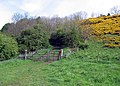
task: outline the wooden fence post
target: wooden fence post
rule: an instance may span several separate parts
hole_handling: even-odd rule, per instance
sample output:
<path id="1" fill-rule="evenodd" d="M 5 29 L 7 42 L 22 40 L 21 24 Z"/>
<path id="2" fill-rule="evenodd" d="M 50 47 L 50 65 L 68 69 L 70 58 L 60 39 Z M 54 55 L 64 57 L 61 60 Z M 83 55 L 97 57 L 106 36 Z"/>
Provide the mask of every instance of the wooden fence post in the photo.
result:
<path id="1" fill-rule="evenodd" d="M 25 50 L 25 61 L 27 58 L 27 50 Z"/>

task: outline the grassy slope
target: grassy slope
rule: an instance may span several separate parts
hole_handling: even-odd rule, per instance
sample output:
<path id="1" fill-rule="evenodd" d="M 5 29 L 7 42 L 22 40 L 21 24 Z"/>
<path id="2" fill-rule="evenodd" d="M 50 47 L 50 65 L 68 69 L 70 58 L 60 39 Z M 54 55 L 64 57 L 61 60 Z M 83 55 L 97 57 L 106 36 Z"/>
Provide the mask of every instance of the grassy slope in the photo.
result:
<path id="1" fill-rule="evenodd" d="M 81 60 L 77 58 L 78 59 L 70 59 L 64 60 L 50 64 L 47 68 L 44 68 L 44 72 L 45 71 L 47 75 L 46 79 L 49 84 L 49 86 L 119 86 L 120 84 L 120 72 L 119 74 L 120 69 L 120 65 L 116 63 L 100 63 L 85 61 L 81 61 Z"/>
<path id="2" fill-rule="evenodd" d="M 112 16 L 105 16 L 97 18 L 91 18 L 83 20 L 81 24 L 79 25 L 83 24 L 83 27 L 86 27 L 87 26 L 92 28 L 93 30 L 92 34 L 96 35 L 98 39 L 99 38 L 102 39 L 100 40 L 105 42 L 105 46 L 110 47 L 120 47 L 120 15 L 114 15 Z"/>
<path id="3" fill-rule="evenodd" d="M 53 62 L 54 63 L 47 64 L 43 62 L 36 62 L 20 60 L 11 60 L 3 62 L 0 62 L 0 85 L 3 86 L 10 86 L 8 85 L 17 86 L 119 86 L 120 84 L 120 64 L 119 60 L 120 56 L 120 49 L 117 48 L 113 49 L 101 48 L 102 44 L 95 43 L 91 43 L 88 49 L 84 50 L 80 50 L 80 51 L 73 54 L 68 58 Z"/>
<path id="4" fill-rule="evenodd" d="M 45 73 L 46 71 L 47 76 L 46 78 L 50 86 L 119 86 L 120 84 L 120 64 L 119 60 L 120 56 L 120 49 L 116 48 L 117 49 L 109 49 L 100 47 L 103 45 L 99 44 L 91 43 L 91 46 L 90 44 L 89 49 L 84 50 L 80 50 L 80 51 L 73 54 L 68 58 L 61 61 L 57 61 L 47 66 L 47 68 L 44 68 Z"/>
<path id="5" fill-rule="evenodd" d="M 43 79 L 44 74 L 41 70 L 42 67 L 43 69 L 44 65 L 44 64 L 39 63 L 41 62 L 35 62 L 37 63 L 27 60 L 29 61 L 19 60 L 8 60 L 10 61 L 0 62 L 0 86 L 31 86 L 35 85 L 36 86 L 45 85 L 46 83 L 44 81 L 44 77 Z"/>

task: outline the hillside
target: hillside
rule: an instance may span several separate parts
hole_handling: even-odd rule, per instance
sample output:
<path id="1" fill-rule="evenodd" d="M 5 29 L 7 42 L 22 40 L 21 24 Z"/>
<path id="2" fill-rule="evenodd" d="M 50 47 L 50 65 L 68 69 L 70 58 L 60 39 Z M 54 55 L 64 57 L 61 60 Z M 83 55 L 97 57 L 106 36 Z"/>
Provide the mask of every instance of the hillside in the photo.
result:
<path id="1" fill-rule="evenodd" d="M 81 50 L 77 52 L 71 54 L 68 58 L 64 58 L 58 61 L 55 61 L 51 63 L 45 62 L 44 61 L 34 62 L 30 60 L 23 60 L 13 59 L 6 61 L 0 62 L 0 86 L 119 86 L 120 84 L 120 61 L 119 63 L 120 49 L 118 48 L 110 48 L 112 49 L 107 48 L 103 48 L 101 44 L 91 42 L 89 48 L 84 50 Z"/>
<path id="2" fill-rule="evenodd" d="M 91 28 L 93 29 L 92 34 L 98 37 L 96 38 L 100 41 L 104 42 L 106 47 L 120 47 L 120 15 L 114 15 L 112 16 L 103 16 L 95 18 L 92 18 L 86 19 L 81 22 L 80 21 L 80 25 L 82 25 L 82 27 L 86 27 L 86 26 Z"/>

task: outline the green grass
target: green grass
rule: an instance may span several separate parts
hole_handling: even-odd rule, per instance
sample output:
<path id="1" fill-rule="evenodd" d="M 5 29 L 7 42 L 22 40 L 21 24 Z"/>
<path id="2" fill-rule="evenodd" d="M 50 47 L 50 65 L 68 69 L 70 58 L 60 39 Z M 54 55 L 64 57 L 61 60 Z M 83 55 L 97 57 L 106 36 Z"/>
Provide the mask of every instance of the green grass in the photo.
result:
<path id="1" fill-rule="evenodd" d="M 28 56 L 31 60 L 35 60 L 35 59 L 39 58 L 44 55 L 48 55 L 48 56 L 45 60 L 45 61 L 49 60 L 55 56 L 59 55 L 58 54 L 58 50 L 53 50 L 49 48 L 50 49 L 46 49 L 40 50 L 35 54 L 31 56 L 32 55 L 28 55 Z M 49 54 L 51 50 L 52 51 L 55 52 L 53 54 Z"/>
<path id="2" fill-rule="evenodd" d="M 65 59 L 60 60 L 62 61 L 57 61 L 52 63 L 42 70 L 46 73 L 46 81 L 50 84 L 47 86 L 119 86 L 120 84 L 120 60 L 119 62 L 120 54 L 120 49 L 118 48 L 109 49 L 107 48 L 103 48 L 101 43 L 95 43 L 91 42 L 88 49 L 77 51 L 79 52 L 74 53 L 69 57 Z"/>
<path id="3" fill-rule="evenodd" d="M 27 56 L 32 60 L 34 60 L 47 53 L 50 49 L 42 49 L 44 50 L 40 50 L 35 54 L 31 56 L 31 54 Z"/>
<path id="4" fill-rule="evenodd" d="M 82 60 L 84 60 L 87 61 L 85 60 L 89 61 L 87 60 L 92 61 L 98 61 L 96 62 L 101 61 L 115 61 L 115 62 L 120 60 L 120 48 L 106 48 L 102 46 L 104 45 L 100 43 L 96 43 L 90 42 L 89 45 L 88 49 L 82 50 L 81 49 L 78 53 L 77 51 L 74 55 L 71 56 L 73 57 L 77 57 L 81 59 Z"/>
<path id="5" fill-rule="evenodd" d="M 45 67 L 44 66 L 44 64 L 42 64 L 39 62 L 33 62 L 29 60 L 25 61 L 26 60 L 8 60 L 10 61 L 0 62 L 0 86 L 45 86 L 43 85 L 47 86 L 46 85 L 45 81 L 43 77 L 44 77 L 44 74 L 42 70 L 41 72 L 41 68 Z"/>
<path id="6" fill-rule="evenodd" d="M 52 63 L 45 68 L 43 69 L 47 75 L 46 76 L 46 81 L 50 84 L 47 86 L 119 86 L 120 84 L 120 64 L 112 63 L 108 62 L 110 63 L 98 63 L 94 62 L 82 61 L 81 60 L 77 58 L 78 59 L 67 59 L 66 61 L 66 59 Z"/>
<path id="7" fill-rule="evenodd" d="M 109 49 L 107 48 L 103 48 L 101 43 L 96 43 L 90 42 L 89 45 L 88 49 L 77 51 L 79 52 L 73 53 L 67 58 L 65 58 L 61 60 L 50 63 L 44 62 L 34 62 L 31 60 L 20 60 L 14 59 L 6 61 L 0 62 L 0 86 L 120 86 L 120 60 L 119 62 L 120 56 L 120 49 L 118 48 L 113 48 Z M 66 51 L 63 53 L 67 52 L 67 49 L 63 49 Z"/>

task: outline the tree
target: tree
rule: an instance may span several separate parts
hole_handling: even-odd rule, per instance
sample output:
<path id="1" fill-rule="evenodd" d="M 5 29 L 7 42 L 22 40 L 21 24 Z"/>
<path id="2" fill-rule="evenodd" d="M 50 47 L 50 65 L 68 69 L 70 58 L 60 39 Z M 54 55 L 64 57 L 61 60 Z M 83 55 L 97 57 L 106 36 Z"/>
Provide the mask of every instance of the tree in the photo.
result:
<path id="1" fill-rule="evenodd" d="M 26 30 L 23 30 L 20 35 L 17 39 L 17 41 L 19 45 L 19 52 L 23 52 L 26 48 L 28 51 L 33 51 L 43 48 L 49 47 L 48 36 L 46 32 L 44 32 L 46 31 L 42 29 L 44 28 L 40 28 L 43 26 L 37 25 L 39 26 L 35 26 Z"/>
<path id="2" fill-rule="evenodd" d="M 18 52 L 18 46 L 16 41 L 12 38 L 0 33 L 0 61 L 9 59 L 14 58 L 15 58 Z"/>
<path id="3" fill-rule="evenodd" d="M 78 28 L 73 28 L 73 30 L 72 28 L 70 32 L 67 32 L 65 40 L 67 41 L 65 41 L 67 46 L 70 47 L 74 47 L 75 48 L 79 46 L 81 42 L 83 42 L 82 38 L 81 37 L 81 33 L 76 29 Z"/>
<path id="4" fill-rule="evenodd" d="M 120 6 L 115 6 L 110 9 L 111 14 L 119 14 L 120 12 Z"/>
<path id="5" fill-rule="evenodd" d="M 93 29 L 90 27 L 86 26 L 85 25 L 83 30 L 83 28 L 79 28 L 80 30 L 81 35 L 81 39 L 85 42 L 91 38 L 92 36 Z"/>
<path id="6" fill-rule="evenodd" d="M 22 19 L 23 17 L 23 15 L 19 13 L 15 13 L 12 17 L 12 21 L 15 23 Z"/>
<path id="7" fill-rule="evenodd" d="M 94 17 L 99 17 L 100 15 L 101 14 L 92 12 L 91 15 L 92 19 Z"/>
<path id="8" fill-rule="evenodd" d="M 6 32 L 11 24 L 9 23 L 7 23 L 2 27 L 1 32 Z"/>
<path id="9" fill-rule="evenodd" d="M 27 12 L 23 13 L 25 14 L 17 13 L 13 14 L 12 19 L 13 22 L 15 23 L 22 19 L 27 18 L 29 17 L 29 13 Z"/>
<path id="10" fill-rule="evenodd" d="M 77 12 L 70 16 L 71 19 L 74 20 L 81 20 L 86 19 L 87 15 L 87 12 L 83 11 L 79 11 L 81 12 Z"/>
<path id="11" fill-rule="evenodd" d="M 91 15 L 92 18 L 95 17 L 95 13 L 92 12 Z"/>
<path id="12" fill-rule="evenodd" d="M 53 46 L 64 47 L 78 47 L 80 43 L 81 41 L 82 43 L 82 38 L 81 40 L 80 34 L 77 29 L 73 29 L 75 28 L 72 29 L 68 32 L 67 32 L 62 29 L 58 30 L 51 35 L 50 40 L 49 40 L 51 45 Z"/>
<path id="13" fill-rule="evenodd" d="M 52 33 L 50 38 L 49 41 L 52 46 L 63 47 L 65 46 L 65 41 L 64 43 L 65 39 L 65 33 L 63 29 L 60 29 L 56 31 L 57 32 Z"/>
<path id="14" fill-rule="evenodd" d="M 13 36 L 18 36 L 22 31 L 34 26 L 35 25 L 37 25 L 37 21 L 34 19 L 30 19 L 24 18 L 20 20 L 15 23 L 8 23 L 3 26 L 2 31 L 3 32 L 7 34 L 9 34 Z M 27 16 L 26 15 L 26 17 L 27 17 Z"/>
<path id="15" fill-rule="evenodd" d="M 112 14 L 108 13 L 107 16 L 110 16 Z"/>

